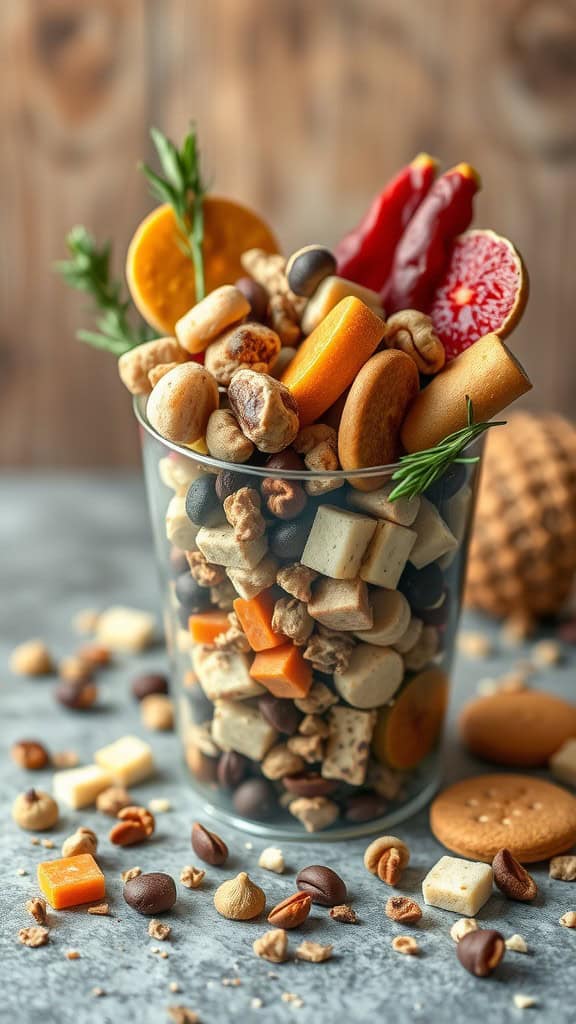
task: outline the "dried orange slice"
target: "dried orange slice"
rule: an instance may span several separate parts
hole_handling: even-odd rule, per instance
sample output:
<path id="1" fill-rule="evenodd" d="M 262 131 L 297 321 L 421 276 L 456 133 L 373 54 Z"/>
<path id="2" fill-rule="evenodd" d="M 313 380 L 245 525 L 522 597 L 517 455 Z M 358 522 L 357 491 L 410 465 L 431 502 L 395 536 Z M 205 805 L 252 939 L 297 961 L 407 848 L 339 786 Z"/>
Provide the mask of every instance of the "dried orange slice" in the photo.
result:
<path id="1" fill-rule="evenodd" d="M 448 680 L 446 674 L 438 669 L 432 668 L 422 672 L 409 681 L 396 698 L 393 706 L 380 712 L 373 738 L 373 750 L 377 759 L 396 769 L 405 770 L 415 767 L 433 748 L 440 734 L 447 705 L 448 693 Z"/>
<path id="2" fill-rule="evenodd" d="M 173 335 L 175 322 L 196 302 L 194 271 L 192 261 L 183 250 L 181 236 L 171 207 L 167 203 L 155 209 L 141 222 L 129 246 L 126 265 L 127 282 L 135 305 L 144 318 L 161 333 Z M 254 212 L 234 201 L 209 195 L 204 201 L 204 242 L 203 246 L 206 286 L 207 291 L 232 282 L 244 274 L 240 261 L 241 254 L 249 248 L 260 248 L 269 253 L 278 253 L 277 241 L 265 222 Z"/>
<path id="3" fill-rule="evenodd" d="M 480 338 L 489 333 L 495 333 L 502 338 L 507 336 L 518 322 L 525 308 L 529 291 L 528 275 L 521 256 L 511 241 L 487 229 L 474 229 L 459 235 L 454 241 L 448 266 L 435 291 L 428 311 L 446 350 L 447 362 L 454 358 Z"/>

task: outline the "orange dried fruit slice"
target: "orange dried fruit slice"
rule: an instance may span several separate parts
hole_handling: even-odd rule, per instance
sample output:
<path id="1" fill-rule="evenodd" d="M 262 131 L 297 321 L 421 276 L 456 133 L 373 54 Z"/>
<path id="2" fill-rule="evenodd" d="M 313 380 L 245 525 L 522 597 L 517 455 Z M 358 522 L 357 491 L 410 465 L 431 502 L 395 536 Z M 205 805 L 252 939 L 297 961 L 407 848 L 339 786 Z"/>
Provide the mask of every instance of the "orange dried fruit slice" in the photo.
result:
<path id="1" fill-rule="evenodd" d="M 396 769 L 405 770 L 413 768 L 431 752 L 440 734 L 446 710 L 448 697 L 448 677 L 440 669 L 432 668 L 422 672 L 409 681 L 396 698 L 392 707 L 384 709 L 380 712 L 373 736 L 373 751 L 378 760 Z"/>
<path id="2" fill-rule="evenodd" d="M 174 323 L 196 303 L 196 295 L 193 263 L 184 250 L 182 239 L 172 208 L 166 203 L 152 211 L 139 225 L 129 246 L 126 265 L 126 276 L 132 298 L 141 315 L 155 328 L 163 334 L 174 335 Z M 278 244 L 267 224 L 252 210 L 232 200 L 208 195 L 204 201 L 204 241 L 203 245 L 206 291 L 210 291 L 224 284 L 230 284 L 245 274 L 239 259 L 244 251 L 251 248 L 260 248 L 269 253 L 278 253 Z"/>
<path id="3" fill-rule="evenodd" d="M 512 242 L 488 229 L 474 229 L 459 235 L 454 241 L 448 266 L 434 293 L 428 312 L 445 347 L 448 362 L 487 333 L 495 333 L 502 338 L 506 337 L 520 320 L 528 298 L 529 286 L 528 276 L 522 257 Z"/>

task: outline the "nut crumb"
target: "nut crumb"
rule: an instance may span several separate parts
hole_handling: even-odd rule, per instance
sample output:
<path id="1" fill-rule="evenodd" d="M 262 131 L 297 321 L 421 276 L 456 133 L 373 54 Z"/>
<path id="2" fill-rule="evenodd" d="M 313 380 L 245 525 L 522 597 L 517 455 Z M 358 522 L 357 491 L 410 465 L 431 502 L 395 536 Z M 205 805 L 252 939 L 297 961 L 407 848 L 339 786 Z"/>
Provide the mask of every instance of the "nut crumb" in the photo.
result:
<path id="1" fill-rule="evenodd" d="M 329 910 L 329 915 L 332 919 L 342 923 L 354 924 L 358 924 L 359 920 L 354 910 L 349 905 L 344 904 L 340 905 L 336 905 Z"/>
<path id="2" fill-rule="evenodd" d="M 108 903 L 103 903 L 92 907 L 88 907 L 88 914 L 98 916 L 108 916 L 110 911 Z"/>
<path id="3" fill-rule="evenodd" d="M 169 983 L 169 990 L 173 993 L 177 993 L 181 991 L 181 989 L 178 983 L 174 981 L 173 981 Z"/>
<path id="4" fill-rule="evenodd" d="M 260 1009 L 264 1005 L 262 999 L 258 997 L 254 997 L 251 1001 L 250 1006 L 253 1009 Z"/>
<path id="5" fill-rule="evenodd" d="M 17 869 L 17 875 L 22 876 L 27 876 L 29 872 L 25 869 L 21 867 Z"/>
<path id="6" fill-rule="evenodd" d="M 316 963 L 326 961 L 332 957 L 333 949 L 332 944 L 324 945 L 308 940 L 304 940 L 296 950 L 296 957 L 301 960 Z"/>
<path id="7" fill-rule="evenodd" d="M 249 841 L 248 841 L 244 843 L 244 845 L 245 849 L 250 850 L 254 849 L 253 848 L 253 843 L 252 843 Z"/>
<path id="8" fill-rule="evenodd" d="M 519 1009 L 525 1009 L 533 1007 L 537 1005 L 537 1001 L 534 997 L 526 995 L 520 993 L 516 993 L 513 997 L 514 1006 Z"/>
<path id="9" fill-rule="evenodd" d="M 297 994 L 289 992 L 283 992 L 281 995 L 281 1001 L 291 1004 L 297 1008 L 301 1008 L 304 1004 L 303 1000 Z"/>
<path id="10" fill-rule="evenodd" d="M 66 959 L 70 961 L 80 959 L 81 955 L 79 951 L 72 949 L 65 952 Z"/>
<path id="11" fill-rule="evenodd" d="M 562 916 L 559 920 L 559 924 L 567 928 L 576 928 L 576 911 L 569 911 L 562 915 Z"/>
<path id="12" fill-rule="evenodd" d="M 392 946 L 393 950 L 404 955 L 414 956 L 420 954 L 420 948 L 416 940 L 410 936 L 396 936 L 392 941 Z"/>
<path id="13" fill-rule="evenodd" d="M 171 1017 L 175 1024 L 200 1024 L 200 1017 L 196 1012 L 184 1006 L 169 1006 L 167 1009 L 168 1015 Z"/>
<path id="14" fill-rule="evenodd" d="M 140 867 L 136 866 L 125 871 L 121 873 L 121 878 L 124 883 L 132 879 L 137 877 L 142 874 L 142 870 Z"/>
<path id="15" fill-rule="evenodd" d="M 40 844 L 40 840 L 39 838 L 34 836 L 35 837 L 31 837 L 30 841 L 32 845 L 37 846 L 41 845 Z"/>
<path id="16" fill-rule="evenodd" d="M 275 847 L 266 847 L 261 853 L 258 862 L 258 866 L 264 869 L 275 873 L 282 874 L 285 869 L 285 862 L 282 850 Z"/>
<path id="17" fill-rule="evenodd" d="M 18 936 L 21 943 L 31 948 L 39 947 L 44 945 L 48 942 L 49 936 L 48 928 L 39 926 L 31 926 L 31 927 L 19 929 Z"/>
<path id="18" fill-rule="evenodd" d="M 153 798 L 148 803 L 148 810 L 155 814 L 160 813 L 165 813 L 171 810 L 172 806 L 169 800 L 165 798 Z"/>
<path id="19" fill-rule="evenodd" d="M 557 856 L 551 859 L 549 865 L 549 876 L 554 879 L 562 880 L 567 882 L 576 881 L 576 855 L 567 855 L 563 856 Z"/>
<path id="20" fill-rule="evenodd" d="M 461 918 L 453 924 L 450 930 L 450 936 L 456 943 L 467 934 L 472 931 L 478 930 L 478 924 L 475 918 Z"/>
<path id="21" fill-rule="evenodd" d="M 53 840 L 45 838 L 41 840 L 41 844 L 43 848 L 50 849 L 54 849 L 55 847 Z"/>
<path id="22" fill-rule="evenodd" d="M 205 876 L 205 871 L 189 864 L 181 870 L 180 877 L 180 882 L 186 887 L 192 889 L 196 889 L 200 887 Z"/>
<path id="23" fill-rule="evenodd" d="M 223 987 L 239 987 L 242 983 L 240 977 L 224 977 L 220 980 Z"/>
<path id="24" fill-rule="evenodd" d="M 106 994 L 105 990 L 99 987 L 94 987 L 91 991 L 91 995 L 96 998 L 98 998 L 106 995 Z"/>
<path id="25" fill-rule="evenodd" d="M 169 953 L 164 950 L 160 950 L 158 956 L 163 959 L 168 959 L 169 957 Z"/>
<path id="26" fill-rule="evenodd" d="M 54 767 L 59 769 L 72 768 L 78 766 L 80 762 L 79 755 L 74 751 L 68 750 L 52 753 L 52 763 Z"/>
<path id="27" fill-rule="evenodd" d="M 287 935 L 285 930 L 279 928 L 270 930 L 265 933 L 253 942 L 253 951 L 259 957 L 273 963 L 281 963 L 286 961 L 288 945 Z"/>
<path id="28" fill-rule="evenodd" d="M 413 924 L 420 920 L 422 916 L 422 911 L 419 905 L 409 897 L 393 896 L 386 901 L 385 910 L 386 916 L 397 922 L 405 924 Z"/>
<path id="29" fill-rule="evenodd" d="M 157 919 L 153 919 L 149 922 L 148 929 L 148 935 L 153 938 L 163 941 L 167 940 L 171 933 L 171 927 Z"/>
<path id="30" fill-rule="evenodd" d="M 524 954 L 528 953 L 528 947 L 526 942 L 522 936 L 518 934 L 514 934 L 504 941 L 506 948 L 513 951 Z"/>
<path id="31" fill-rule="evenodd" d="M 25 905 L 26 909 L 38 924 L 43 926 L 46 925 L 47 919 L 47 906 L 45 898 L 40 897 L 34 897 L 27 901 Z"/>
<path id="32" fill-rule="evenodd" d="M 460 632 L 458 636 L 457 645 L 460 652 L 471 658 L 477 658 L 481 659 L 490 657 L 493 652 L 493 646 L 490 638 L 483 633 L 479 632 Z"/>

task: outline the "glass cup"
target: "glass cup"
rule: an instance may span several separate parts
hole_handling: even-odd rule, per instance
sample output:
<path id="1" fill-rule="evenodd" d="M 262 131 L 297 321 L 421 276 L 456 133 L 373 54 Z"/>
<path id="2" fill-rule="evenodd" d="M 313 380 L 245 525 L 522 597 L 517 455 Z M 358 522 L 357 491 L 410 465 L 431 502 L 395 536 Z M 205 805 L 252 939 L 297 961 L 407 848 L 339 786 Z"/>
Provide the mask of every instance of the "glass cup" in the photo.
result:
<path id="1" fill-rule="evenodd" d="M 333 840 L 390 828 L 429 802 L 440 779 L 440 744 L 459 613 L 479 463 L 453 464 L 421 499 L 388 502 L 394 465 L 352 472 L 311 472 L 224 463 L 162 439 L 146 421 L 144 397 L 133 402 L 140 425 L 145 476 L 164 602 L 164 617 L 180 739 L 191 783 L 209 813 L 248 832 L 266 837 Z M 261 494 L 265 535 L 236 541 L 224 514 L 223 499 L 245 486 Z M 186 513 L 186 497 L 191 486 L 195 497 L 194 523 Z M 480 454 L 481 440 L 465 454 Z"/>

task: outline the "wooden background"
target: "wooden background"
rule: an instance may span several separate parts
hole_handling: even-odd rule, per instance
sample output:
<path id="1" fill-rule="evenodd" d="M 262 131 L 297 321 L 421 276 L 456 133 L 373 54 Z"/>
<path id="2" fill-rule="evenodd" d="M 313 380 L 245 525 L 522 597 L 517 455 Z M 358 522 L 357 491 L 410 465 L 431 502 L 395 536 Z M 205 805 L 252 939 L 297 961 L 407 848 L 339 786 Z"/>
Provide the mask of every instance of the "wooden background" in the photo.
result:
<path id="1" fill-rule="evenodd" d="M 513 343 L 536 383 L 528 404 L 574 412 L 576 292 L 573 243 L 576 233 L 576 3 L 570 0 L 6 0 L 0 3 L 1 230 L 0 255 L 0 462 L 6 466 L 127 465 L 137 462 L 137 441 L 128 397 L 117 380 L 113 358 L 75 342 L 74 328 L 89 324 L 83 298 L 69 292 L 50 270 L 51 261 L 63 256 L 63 238 L 70 225 L 82 221 L 102 239 L 114 236 L 118 269 L 132 231 L 151 203 L 135 162 L 151 156 L 147 130 L 151 123 L 179 138 L 192 117 L 198 122 L 207 170 L 217 189 L 257 206 L 272 221 L 287 249 L 317 239 L 333 244 L 389 176 L 418 150 L 428 149 L 449 165 L 465 159 L 479 166 L 484 183 L 476 221 L 510 235 L 521 247 L 531 270 L 532 296 L 528 313 Z"/>

